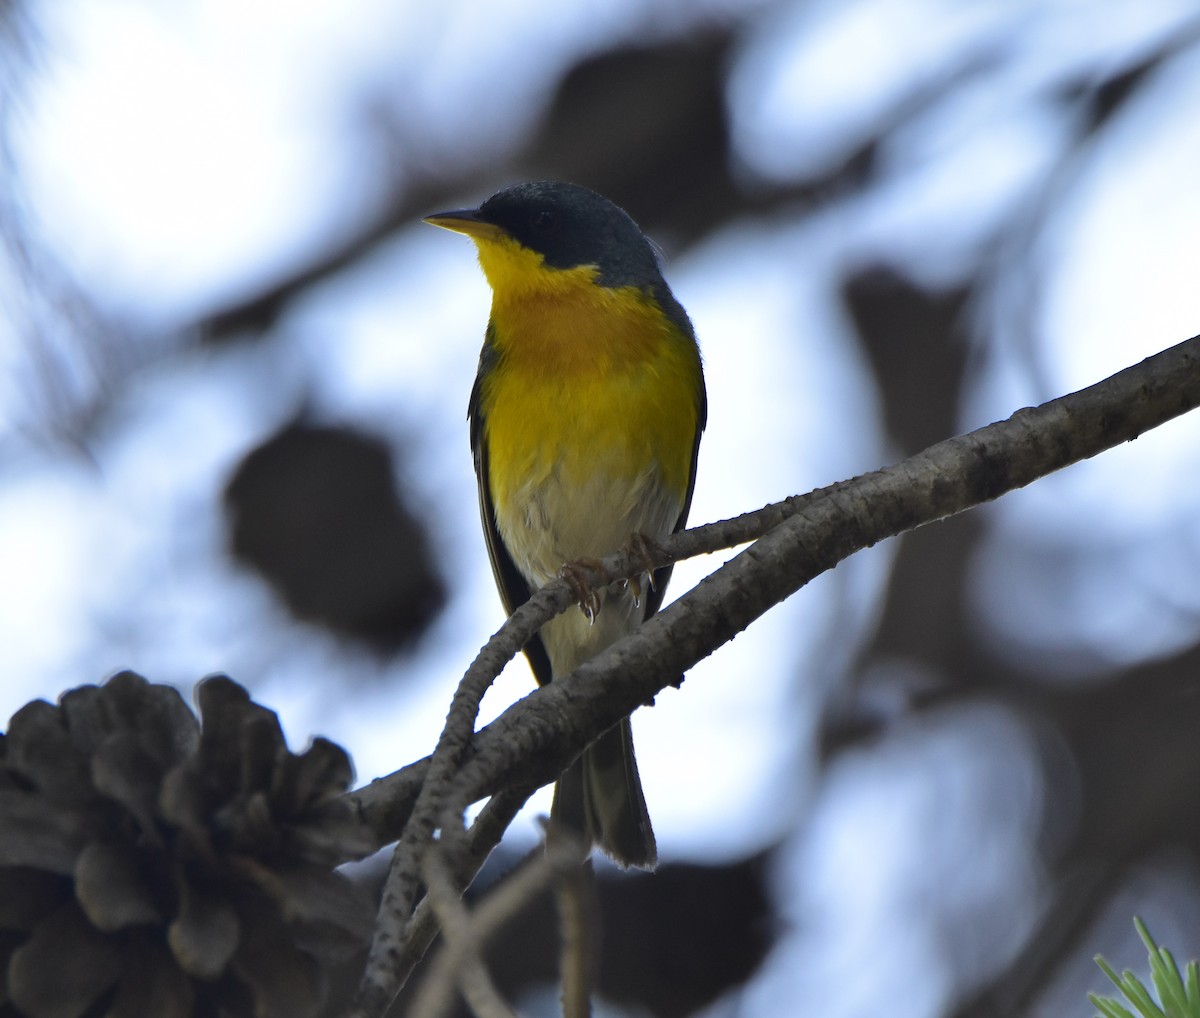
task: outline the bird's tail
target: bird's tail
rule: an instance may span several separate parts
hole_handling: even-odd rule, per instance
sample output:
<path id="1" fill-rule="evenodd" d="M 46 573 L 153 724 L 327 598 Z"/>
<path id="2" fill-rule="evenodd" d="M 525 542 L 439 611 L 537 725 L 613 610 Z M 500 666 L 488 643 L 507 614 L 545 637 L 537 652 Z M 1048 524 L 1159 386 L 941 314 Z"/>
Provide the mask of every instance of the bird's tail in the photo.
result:
<path id="1" fill-rule="evenodd" d="M 657 849 L 635 759 L 630 721 L 625 718 L 593 743 L 561 777 L 556 787 L 552 815 L 556 823 L 582 833 L 621 866 L 652 870 L 657 863 Z"/>

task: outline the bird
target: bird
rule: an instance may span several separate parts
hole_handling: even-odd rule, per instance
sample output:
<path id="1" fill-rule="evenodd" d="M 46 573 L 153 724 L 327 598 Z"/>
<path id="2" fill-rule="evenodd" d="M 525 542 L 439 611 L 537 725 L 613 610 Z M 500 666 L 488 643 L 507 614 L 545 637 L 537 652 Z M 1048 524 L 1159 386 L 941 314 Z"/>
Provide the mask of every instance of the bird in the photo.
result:
<path id="1" fill-rule="evenodd" d="M 557 181 L 528 181 L 500 190 L 477 206 L 425 216 L 425 221 L 473 239 L 493 300 L 467 412 L 480 511 L 491 567 L 505 609 L 509 614 L 573 563 L 587 563 L 639 541 L 655 542 L 683 528 L 691 505 L 707 401 L 701 356 L 691 321 L 662 275 L 656 248 L 626 211 L 586 186 Z M 654 869 L 658 852 L 634 753 L 628 716 L 593 742 L 556 782 L 550 823 L 564 825 L 624 868 Z M 539 686 L 560 678 L 634 630 L 660 608 L 671 570 L 667 565 L 624 586 L 582 596 L 580 608 L 549 621 L 523 648 Z"/>

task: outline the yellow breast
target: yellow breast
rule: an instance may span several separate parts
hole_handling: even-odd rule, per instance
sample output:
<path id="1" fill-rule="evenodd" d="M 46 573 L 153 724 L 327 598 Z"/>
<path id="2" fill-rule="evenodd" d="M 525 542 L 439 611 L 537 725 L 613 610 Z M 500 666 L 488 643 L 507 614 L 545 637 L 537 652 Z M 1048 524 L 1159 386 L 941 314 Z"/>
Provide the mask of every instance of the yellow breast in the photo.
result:
<path id="1" fill-rule="evenodd" d="M 489 451 L 489 483 L 501 535 L 519 568 L 537 582 L 544 582 L 568 559 L 600 556 L 621 546 L 634 531 L 660 537 L 672 532 L 686 498 L 699 417 L 699 358 L 694 346 L 639 289 L 596 286 L 592 268 L 552 271 L 552 285 L 515 292 L 493 284 L 492 341 L 498 355 L 481 384 L 480 403 Z"/>

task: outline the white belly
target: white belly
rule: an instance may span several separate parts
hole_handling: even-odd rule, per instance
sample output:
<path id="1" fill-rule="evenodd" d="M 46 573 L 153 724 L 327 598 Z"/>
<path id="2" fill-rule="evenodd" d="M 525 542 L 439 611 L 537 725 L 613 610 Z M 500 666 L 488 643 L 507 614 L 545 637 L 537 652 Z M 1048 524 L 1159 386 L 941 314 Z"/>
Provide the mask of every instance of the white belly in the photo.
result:
<path id="1" fill-rule="evenodd" d="M 556 576 L 564 563 L 583 558 L 598 558 L 622 548 L 635 532 L 657 540 L 672 534 L 682 508 L 680 499 L 666 491 L 656 464 L 630 480 L 596 472 L 582 483 L 564 484 L 557 468 L 539 483 L 520 488 L 505 514 L 497 510 L 497 526 L 514 562 L 535 589 Z M 572 610 L 549 622 L 541 632 L 555 674 L 564 674 L 640 625 L 644 608 L 635 605 L 631 591 L 605 595 L 595 622 L 591 624 L 580 610 Z"/>

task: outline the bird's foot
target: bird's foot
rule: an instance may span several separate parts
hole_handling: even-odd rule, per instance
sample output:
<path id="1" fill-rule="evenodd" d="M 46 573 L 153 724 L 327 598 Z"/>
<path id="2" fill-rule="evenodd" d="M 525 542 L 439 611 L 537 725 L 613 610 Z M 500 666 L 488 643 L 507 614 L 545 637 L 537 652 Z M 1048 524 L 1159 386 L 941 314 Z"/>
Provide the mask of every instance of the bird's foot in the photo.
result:
<path id="1" fill-rule="evenodd" d="M 654 574 L 655 562 L 663 556 L 661 544 L 641 533 L 634 533 L 630 538 L 625 550 L 636 563 L 644 567 L 626 582 L 633 596 L 635 606 L 640 606 L 642 598 L 642 583 L 644 578 L 650 592 L 655 590 Z"/>
<path id="2" fill-rule="evenodd" d="M 592 577 L 602 575 L 603 571 L 599 560 L 590 558 L 581 558 L 563 564 L 558 575 L 568 583 L 576 597 L 580 609 L 592 625 L 601 607 L 600 595 L 593 586 Z"/>

